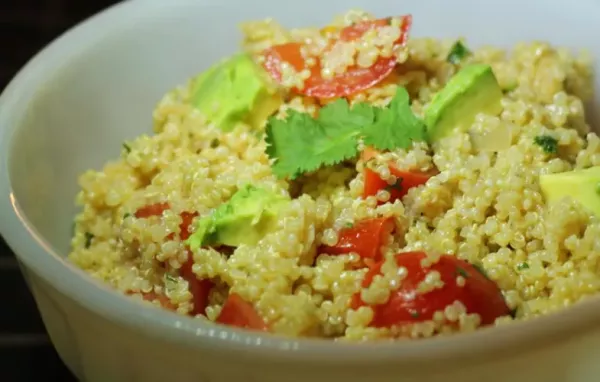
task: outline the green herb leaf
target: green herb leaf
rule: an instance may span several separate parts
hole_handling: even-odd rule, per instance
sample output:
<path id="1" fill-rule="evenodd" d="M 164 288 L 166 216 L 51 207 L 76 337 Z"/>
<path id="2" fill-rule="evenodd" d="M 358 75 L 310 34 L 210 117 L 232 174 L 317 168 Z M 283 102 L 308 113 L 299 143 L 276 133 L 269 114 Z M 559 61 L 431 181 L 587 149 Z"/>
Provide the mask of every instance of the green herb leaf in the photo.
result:
<path id="1" fill-rule="evenodd" d="M 217 148 L 220 144 L 219 140 L 220 139 L 217 138 L 213 139 L 210 143 L 210 147 L 213 148 Z"/>
<path id="2" fill-rule="evenodd" d="M 402 191 L 402 185 L 403 179 L 402 177 L 398 177 L 395 183 L 391 185 L 388 184 L 385 188 L 386 190 L 390 192 L 394 190 L 401 191 Z"/>
<path id="3" fill-rule="evenodd" d="M 125 219 L 131 216 L 132 216 L 132 214 L 128 212 L 123 215 L 123 219 Z"/>
<path id="4" fill-rule="evenodd" d="M 448 63 L 457 64 L 461 62 L 465 57 L 471 54 L 470 50 L 459 40 L 457 40 L 452 47 L 446 59 Z"/>
<path id="5" fill-rule="evenodd" d="M 354 223 L 352 222 L 347 222 L 345 225 L 346 228 L 352 228 L 354 225 Z"/>
<path id="6" fill-rule="evenodd" d="M 407 90 L 399 86 L 396 94 L 387 108 L 375 108 L 375 119 L 374 123 L 365 127 L 364 132 L 364 143 L 374 147 L 379 150 L 391 150 L 397 148 L 409 148 L 413 141 L 422 141 L 426 139 L 426 128 L 425 124 L 421 119 L 414 115 L 410 106 L 410 99 Z"/>
<path id="7" fill-rule="evenodd" d="M 540 146 L 543 150 L 545 152 L 549 154 L 556 154 L 558 151 L 558 143 L 557 139 L 549 135 L 539 135 L 541 136 L 536 136 L 534 139 L 534 143 Z"/>
<path id="8" fill-rule="evenodd" d="M 273 172 L 277 177 L 294 179 L 304 173 L 314 171 L 323 166 L 333 165 L 358 156 L 358 139 L 363 138 L 365 144 L 373 146 L 379 150 L 391 150 L 397 148 L 408 148 L 415 140 L 425 140 L 425 123 L 413 114 L 409 104 L 409 97 L 407 91 L 400 87 L 388 107 L 381 108 L 362 103 L 350 107 L 345 99 L 340 99 L 321 108 L 316 119 L 305 113 L 289 110 L 285 120 L 270 117 L 266 129 L 267 155 L 274 160 Z"/>
<path id="9" fill-rule="evenodd" d="M 411 317 L 416 319 L 417 318 L 421 317 L 420 316 L 419 312 L 412 310 L 410 312 Z"/>
<path id="10" fill-rule="evenodd" d="M 528 269 L 530 268 L 527 262 L 523 262 L 517 265 L 517 270 L 523 270 Z"/>
<path id="11" fill-rule="evenodd" d="M 470 275 L 466 270 L 461 267 L 457 267 L 456 271 L 459 276 L 461 276 L 466 279 L 470 277 Z"/>
<path id="12" fill-rule="evenodd" d="M 128 153 L 130 153 L 132 150 L 130 146 L 126 143 L 123 143 L 122 146 L 124 150 Z"/>
<path id="13" fill-rule="evenodd" d="M 165 273 L 165 276 L 164 274 L 166 280 L 170 282 L 177 282 L 177 280 L 174 276 L 167 273 Z"/>
<path id="14" fill-rule="evenodd" d="M 91 245 L 91 243 L 94 237 L 94 235 L 93 234 L 89 232 L 85 232 L 84 235 L 85 243 L 84 241 L 84 246 L 87 250 Z"/>
<path id="15" fill-rule="evenodd" d="M 303 173 L 314 171 L 324 165 L 333 165 L 358 155 L 357 140 L 361 128 L 353 123 L 346 125 L 340 122 L 335 121 L 333 113 L 340 112 L 340 121 L 351 121 L 348 115 L 350 109 L 345 100 L 339 100 L 321 109 L 319 119 L 315 120 L 310 115 L 292 110 L 288 110 L 288 116 L 284 121 L 274 118 L 270 119 L 266 132 L 267 154 L 270 158 L 275 158 L 273 169 L 274 174 L 281 178 L 289 177 L 294 179 Z"/>

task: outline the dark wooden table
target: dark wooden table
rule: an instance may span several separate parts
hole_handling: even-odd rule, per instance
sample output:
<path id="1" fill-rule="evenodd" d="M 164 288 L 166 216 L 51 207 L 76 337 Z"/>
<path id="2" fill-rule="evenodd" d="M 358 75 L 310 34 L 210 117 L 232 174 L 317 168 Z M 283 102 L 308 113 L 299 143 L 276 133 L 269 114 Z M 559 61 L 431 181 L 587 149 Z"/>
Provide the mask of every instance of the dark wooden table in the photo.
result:
<path id="1" fill-rule="evenodd" d="M 76 380 L 61 361 L 49 341 L 33 299 L 18 269 L 14 256 L 2 238 L 0 238 L 0 300 L 2 304 L 0 311 L 0 381 L 12 382 L 29 381 L 55 381 L 68 382 Z M 2 90 L 18 70 L 40 49 L 71 26 L 104 8 L 119 1 L 113 0 L 1 0 L 0 5 L 0 46 L 4 47 L 0 60 L 0 90 Z"/>

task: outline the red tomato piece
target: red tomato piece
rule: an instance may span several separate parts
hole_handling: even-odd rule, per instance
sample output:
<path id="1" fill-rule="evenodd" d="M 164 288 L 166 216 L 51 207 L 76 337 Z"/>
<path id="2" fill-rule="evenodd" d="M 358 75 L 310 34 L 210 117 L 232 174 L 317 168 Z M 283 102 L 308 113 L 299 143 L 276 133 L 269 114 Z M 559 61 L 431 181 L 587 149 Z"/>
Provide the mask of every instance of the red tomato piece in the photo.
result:
<path id="1" fill-rule="evenodd" d="M 156 203 L 142 207 L 135 212 L 134 216 L 137 218 L 147 218 L 153 216 L 158 216 L 162 215 L 162 213 L 170 208 L 168 203 L 164 202 L 160 203 Z"/>
<path id="2" fill-rule="evenodd" d="M 475 313 L 480 315 L 482 325 L 490 325 L 499 317 L 510 314 L 510 311 L 496 283 L 489 279 L 472 265 L 453 256 L 447 255 L 442 255 L 438 262 L 424 269 L 420 261 L 427 256 L 422 252 L 399 253 L 396 257 L 398 266 L 404 267 L 407 271 L 407 276 L 403 279 L 399 288 L 391 293 L 389 300 L 384 304 L 372 306 L 374 313 L 374 317 L 370 325 L 376 327 L 387 327 L 431 320 L 435 311 L 442 311 L 448 306 L 457 301 L 461 302 L 466 308 L 467 313 Z M 431 270 L 439 272 L 443 286 L 424 293 L 418 293 L 417 288 Z M 380 274 L 382 261 L 369 270 L 362 283 L 363 288 L 368 287 L 372 282 L 375 275 Z M 358 292 L 353 299 L 353 309 L 364 305 Z M 463 286 L 459 286 L 456 281 L 458 276 L 462 276 L 465 282 Z"/>
<path id="3" fill-rule="evenodd" d="M 214 285 L 211 280 L 199 280 L 192 271 L 193 259 L 191 252 L 188 251 L 188 261 L 180 268 L 180 275 L 188 282 L 190 292 L 193 297 L 193 303 L 194 307 L 191 313 L 195 315 L 199 314 L 205 315 L 205 310 L 208 305 L 208 299 L 210 291 Z M 168 203 L 157 203 L 140 208 L 134 215 L 138 218 L 146 218 L 152 216 L 160 216 L 165 210 L 169 209 Z M 185 240 L 190 237 L 189 227 L 193 220 L 199 214 L 195 212 L 183 212 L 180 214 L 182 221 L 179 227 L 181 240 Z M 166 237 L 171 240 L 175 238 L 175 233 L 171 233 Z"/>
<path id="4" fill-rule="evenodd" d="M 384 26 L 390 25 L 391 19 L 390 17 L 380 19 L 363 21 L 344 28 L 340 34 L 340 39 L 344 41 L 352 41 L 360 38 L 369 30 Z M 408 33 L 412 24 L 412 15 L 406 15 L 401 17 L 401 33 L 399 39 L 394 43 L 401 44 L 405 43 L 408 37 Z"/>
<path id="5" fill-rule="evenodd" d="M 189 230 L 189 226 L 190 226 L 194 218 L 198 216 L 198 212 L 189 213 L 191 212 L 183 212 L 180 214 L 182 221 L 182 222 L 179 227 L 180 229 L 180 236 L 181 240 L 187 240 L 191 234 Z"/>
<path id="6" fill-rule="evenodd" d="M 313 97 L 325 99 L 348 96 L 371 87 L 385 79 L 393 70 L 396 64 L 395 57 L 384 58 L 380 57 L 370 68 L 362 68 L 355 65 L 347 69 L 345 73 L 339 74 L 329 79 L 322 78 L 320 62 L 312 66 L 308 65 L 301 53 L 302 43 L 286 43 L 268 48 L 263 52 L 264 60 L 263 66 L 273 79 L 281 83 L 282 75 L 280 68 L 282 63 L 288 63 L 298 72 L 308 69 L 311 75 L 305 80 L 303 89 L 293 88 L 298 93 Z M 340 34 L 340 41 L 350 41 L 358 39 L 368 30 L 389 24 L 389 18 L 363 22 L 344 28 Z M 412 21 L 412 17 L 408 15 L 402 17 L 401 34 L 395 45 L 401 45 L 406 41 Z M 334 41 L 329 45 L 333 46 Z"/>
<path id="7" fill-rule="evenodd" d="M 193 309 L 191 314 L 196 315 L 198 314 L 205 315 L 205 310 L 208 305 L 209 299 L 209 294 L 214 284 L 210 279 L 199 280 L 192 270 L 193 260 L 193 254 L 188 250 L 188 261 L 182 265 L 180 272 L 181 276 L 188 282 L 189 290 L 192 295 L 193 303 Z"/>
<path id="8" fill-rule="evenodd" d="M 369 168 L 365 168 L 364 177 L 364 185 L 363 198 L 376 195 L 378 191 L 384 189 L 390 192 L 390 197 L 389 202 L 392 202 L 405 196 L 410 188 L 416 187 L 425 184 L 431 176 L 430 174 L 416 172 L 412 172 L 400 170 L 390 164 L 390 171 L 397 179 L 396 183 L 392 185 L 388 184 L 388 182 L 380 178 L 379 174 Z"/>
<path id="9" fill-rule="evenodd" d="M 353 252 L 357 253 L 362 259 L 371 259 L 377 262 L 381 257 L 381 247 L 384 243 L 386 238 L 395 229 L 393 218 L 389 217 L 385 218 L 376 218 L 363 220 L 358 222 L 352 227 L 341 229 L 338 241 L 335 246 L 325 246 L 321 247 L 321 252 L 338 255 Z"/>
<path id="10" fill-rule="evenodd" d="M 238 295 L 234 293 L 229 295 L 216 321 L 218 323 L 237 327 L 247 329 L 263 331 L 267 331 L 268 328 L 262 317 L 257 313 L 252 304 L 244 300 Z"/>
<path id="11" fill-rule="evenodd" d="M 271 76 L 274 79 L 279 82 L 282 80 L 280 69 L 281 62 L 286 62 L 292 66 L 295 71 L 299 72 L 305 69 L 305 60 L 301 53 L 302 45 L 301 43 L 293 42 L 276 45 L 266 49 L 263 53 L 264 59 L 263 66 Z"/>

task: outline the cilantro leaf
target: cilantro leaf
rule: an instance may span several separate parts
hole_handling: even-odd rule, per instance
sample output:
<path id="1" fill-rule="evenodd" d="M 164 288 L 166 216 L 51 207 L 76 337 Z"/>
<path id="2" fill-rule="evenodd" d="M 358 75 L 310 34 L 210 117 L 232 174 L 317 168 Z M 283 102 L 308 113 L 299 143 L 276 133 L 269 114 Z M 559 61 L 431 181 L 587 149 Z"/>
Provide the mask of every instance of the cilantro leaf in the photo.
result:
<path id="1" fill-rule="evenodd" d="M 361 129 L 365 126 L 371 124 L 373 121 L 375 112 L 373 107 L 365 103 L 358 103 L 351 108 L 345 99 L 339 99 L 320 109 L 318 119 L 321 124 L 330 128 L 334 127 L 337 129 L 347 129 L 352 128 L 357 129 Z"/>
<path id="2" fill-rule="evenodd" d="M 352 119 L 347 115 L 350 111 L 348 105 L 340 105 L 339 101 L 331 110 L 327 110 L 316 120 L 309 115 L 292 110 L 288 111 L 288 117 L 284 121 L 273 118 L 268 122 L 266 139 L 268 156 L 276 159 L 273 168 L 274 174 L 281 178 L 286 177 L 294 179 L 303 173 L 314 171 L 324 165 L 333 165 L 350 158 L 354 157 L 358 154 L 357 137 L 360 132 L 359 127 L 352 123 Z M 339 115 L 339 120 L 334 119 Z"/>
<path id="3" fill-rule="evenodd" d="M 313 141 L 319 131 L 318 127 L 313 119 L 307 114 L 298 112 L 294 110 L 289 110 L 286 120 L 282 120 L 272 117 L 269 120 L 266 129 L 266 135 L 265 139 L 267 144 L 266 152 L 269 157 L 275 159 L 272 169 L 274 174 L 281 178 L 288 176 L 293 179 L 300 175 L 303 171 L 304 167 L 307 167 L 305 162 L 312 160 L 306 151 L 307 147 L 312 147 Z"/>
<path id="4" fill-rule="evenodd" d="M 544 152 L 548 154 L 556 154 L 558 151 L 558 140 L 555 138 L 549 135 L 539 135 L 534 138 L 534 143 L 541 147 Z"/>
<path id="5" fill-rule="evenodd" d="M 304 173 L 314 171 L 323 166 L 333 165 L 358 156 L 358 139 L 363 138 L 365 143 L 379 150 L 391 150 L 397 148 L 408 148 L 414 140 L 425 140 L 425 124 L 413 114 L 410 107 L 408 94 L 404 88 L 399 87 L 395 96 L 388 107 L 380 108 L 364 103 L 359 103 L 351 107 L 345 99 L 339 99 L 321 108 L 316 119 L 308 114 L 289 109 L 286 119 L 269 118 L 266 130 L 267 155 L 274 160 L 272 167 L 273 172 L 277 177 L 293 179 Z"/>
<path id="6" fill-rule="evenodd" d="M 424 123 L 421 119 L 414 115 L 409 103 L 410 99 L 406 89 L 399 87 L 394 97 L 388 107 L 384 108 L 377 108 L 375 111 L 375 122 L 364 129 L 364 143 L 374 147 L 379 150 L 391 150 L 397 148 L 407 148 L 411 145 L 412 141 L 420 141 L 425 139 L 426 135 L 426 128 Z"/>
<path id="7" fill-rule="evenodd" d="M 446 59 L 450 63 L 454 64 L 458 64 L 462 59 L 471 54 L 470 50 L 459 40 L 457 40 L 452 47 Z"/>

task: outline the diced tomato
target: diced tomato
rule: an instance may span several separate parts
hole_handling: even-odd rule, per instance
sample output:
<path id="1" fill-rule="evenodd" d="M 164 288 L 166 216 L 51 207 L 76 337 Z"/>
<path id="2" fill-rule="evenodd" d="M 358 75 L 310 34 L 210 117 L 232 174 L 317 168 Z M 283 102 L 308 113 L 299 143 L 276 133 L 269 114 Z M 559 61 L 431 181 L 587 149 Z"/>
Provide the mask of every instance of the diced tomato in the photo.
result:
<path id="1" fill-rule="evenodd" d="M 229 295 L 216 321 L 218 323 L 237 327 L 247 329 L 263 331 L 267 331 L 268 327 L 260 315 L 257 313 L 252 304 L 244 300 L 237 294 L 234 293 Z"/>
<path id="2" fill-rule="evenodd" d="M 368 219 L 357 222 L 354 226 L 342 229 L 339 234 L 338 243 L 334 246 L 324 246 L 319 250 L 324 253 L 333 254 L 345 254 L 353 252 L 357 253 L 362 258 L 377 261 L 381 258 L 381 248 L 387 237 L 394 229 L 394 223 L 393 218 L 389 217 L 385 218 L 378 218 Z"/>
<path id="3" fill-rule="evenodd" d="M 189 213 L 191 212 L 183 212 L 180 214 L 182 221 L 182 222 L 179 227 L 180 229 L 180 236 L 181 240 L 187 240 L 191 234 L 189 230 L 189 226 L 190 226 L 194 218 L 198 216 L 198 212 Z"/>
<path id="4" fill-rule="evenodd" d="M 396 57 L 380 57 L 370 68 L 363 68 L 356 65 L 350 67 L 343 73 L 328 79 L 322 78 L 320 62 L 316 62 L 313 66 L 307 64 L 301 52 L 303 44 L 294 42 L 273 46 L 266 49 L 263 53 L 264 60 L 263 65 L 272 78 L 279 82 L 283 79 L 280 69 L 282 63 L 287 63 L 293 67 L 297 73 L 306 69 L 310 70 L 310 76 L 305 81 L 302 89 L 294 88 L 297 93 L 313 97 L 327 99 L 348 96 L 371 87 L 385 79 L 393 70 L 396 65 Z M 351 41 L 361 38 L 368 30 L 389 24 L 389 18 L 363 22 L 344 28 L 340 34 L 340 41 Z M 408 15 L 402 17 L 400 38 L 394 44 L 399 45 L 404 44 L 407 39 L 409 30 L 412 23 L 412 17 Z M 333 40 L 329 46 L 333 46 Z"/>
<path id="5" fill-rule="evenodd" d="M 344 41 L 352 41 L 360 38 L 369 30 L 384 26 L 390 25 L 391 18 L 391 17 L 374 20 L 369 20 L 356 23 L 343 29 L 340 34 L 340 39 Z M 401 44 L 405 43 L 408 37 L 408 33 L 412 24 L 412 15 L 406 15 L 401 17 L 401 33 L 399 39 L 394 43 Z"/>
<path id="6" fill-rule="evenodd" d="M 162 213 L 170 208 L 168 203 L 163 202 L 161 203 L 157 203 L 145 206 L 137 210 L 134 214 L 136 218 L 147 218 L 153 216 L 158 216 L 162 215 Z"/>
<path id="7" fill-rule="evenodd" d="M 192 271 L 193 259 L 191 252 L 188 249 L 188 261 L 182 265 L 180 272 L 181 276 L 189 283 L 189 290 L 192 295 L 194 308 L 191 314 L 205 314 L 205 310 L 208 305 L 208 299 L 210 291 L 214 285 L 211 280 L 199 280 Z M 170 208 L 168 203 L 157 203 L 140 208 L 134 215 L 138 218 L 146 218 L 152 216 L 160 216 L 165 211 Z M 181 240 L 187 240 L 191 234 L 189 231 L 189 227 L 193 220 L 199 214 L 195 212 L 183 212 L 180 214 L 182 221 L 179 227 Z M 171 240 L 175 238 L 175 233 L 171 233 L 166 237 Z"/>
<path id="8" fill-rule="evenodd" d="M 378 173 L 366 166 L 364 173 L 364 183 L 363 198 L 376 195 L 378 191 L 383 189 L 390 192 L 390 197 L 389 202 L 392 202 L 405 196 L 410 188 L 416 187 L 425 184 L 432 175 L 432 174 L 418 172 L 404 171 L 399 169 L 393 165 L 389 165 L 390 173 L 396 177 L 396 183 L 391 185 L 380 177 Z"/>
<path id="9" fill-rule="evenodd" d="M 192 253 L 188 250 L 188 261 L 182 265 L 180 272 L 181 276 L 188 282 L 189 290 L 192 295 L 193 303 L 194 307 L 191 313 L 194 315 L 200 314 L 205 316 L 205 310 L 208 305 L 209 299 L 209 293 L 214 285 L 212 281 L 208 279 L 200 280 L 197 277 L 192 271 L 193 259 Z"/>
<path id="10" fill-rule="evenodd" d="M 374 313 L 374 317 L 370 325 L 376 327 L 387 327 L 430 320 L 436 311 L 442 311 L 457 300 L 466 307 L 466 312 L 480 314 L 482 326 L 492 324 L 497 318 L 511 313 L 496 283 L 489 279 L 472 265 L 453 256 L 447 255 L 442 255 L 437 263 L 425 269 L 421 264 L 421 260 L 425 258 L 426 254 L 422 252 L 409 252 L 396 255 L 397 265 L 405 268 L 407 272 L 398 289 L 392 292 L 388 301 L 384 304 L 372 306 Z M 418 286 L 430 271 L 435 271 L 439 272 L 443 286 L 424 293 L 417 292 Z M 376 275 L 381 273 L 382 261 L 368 271 L 362 283 L 363 288 L 369 287 Z M 359 292 L 354 296 L 352 305 L 355 309 L 366 304 L 362 302 Z M 457 284 L 457 276 L 463 277 L 465 282 L 463 286 Z"/>

